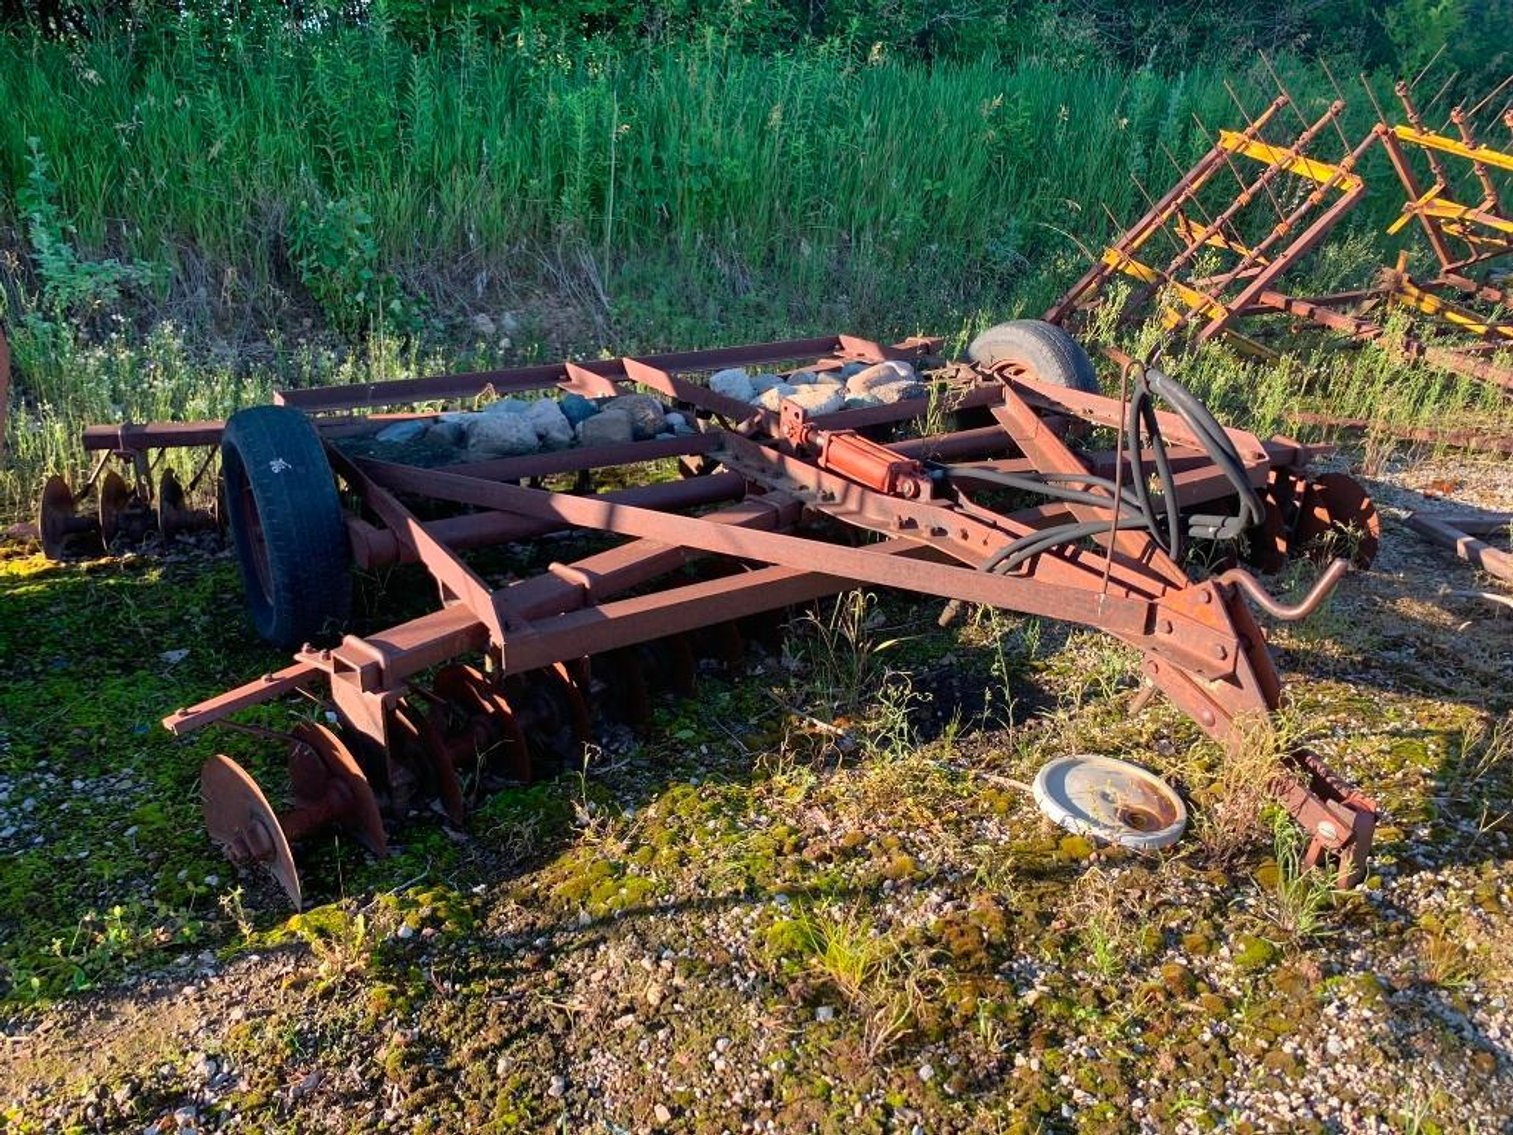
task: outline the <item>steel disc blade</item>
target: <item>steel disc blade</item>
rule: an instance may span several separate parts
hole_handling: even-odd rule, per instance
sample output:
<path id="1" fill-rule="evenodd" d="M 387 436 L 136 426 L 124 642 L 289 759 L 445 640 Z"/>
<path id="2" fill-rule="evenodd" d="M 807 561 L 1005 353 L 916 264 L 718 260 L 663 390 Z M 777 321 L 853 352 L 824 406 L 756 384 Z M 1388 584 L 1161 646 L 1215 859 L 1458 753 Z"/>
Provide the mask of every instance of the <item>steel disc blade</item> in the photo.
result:
<path id="1" fill-rule="evenodd" d="M 125 481 L 115 470 L 108 471 L 102 480 L 99 493 L 99 519 L 102 538 L 108 548 L 121 531 L 124 514 L 128 506 L 130 494 Z"/>
<path id="2" fill-rule="evenodd" d="M 302 889 L 291 849 L 276 814 L 256 782 L 237 762 L 221 754 L 215 754 L 205 762 L 201 772 L 201 793 L 206 825 L 211 837 L 234 863 L 257 862 L 264 864 L 277 880 L 297 910 L 302 909 Z"/>
<path id="3" fill-rule="evenodd" d="M 437 695 L 465 709 L 474 723 L 487 722 L 487 738 L 480 738 L 479 751 L 481 757 L 488 758 L 499 748 L 504 748 L 510 777 L 527 783 L 532 776 L 529 746 L 508 698 L 482 672 L 471 666 L 453 665 L 438 671 L 433 687 Z"/>
<path id="4" fill-rule="evenodd" d="M 1317 502 L 1313 521 L 1304 520 L 1304 526 L 1310 535 L 1323 535 L 1332 530 L 1340 532 L 1343 539 L 1353 546 L 1351 558 L 1355 566 L 1364 570 L 1370 566 L 1380 545 L 1381 527 L 1380 516 L 1365 489 L 1353 478 L 1343 473 L 1325 473 L 1315 480 Z M 1316 534 L 1311 530 L 1315 527 L 1320 528 Z"/>
<path id="5" fill-rule="evenodd" d="M 328 792 L 335 791 L 340 797 L 337 803 L 337 821 L 340 827 L 380 859 L 387 855 L 386 835 L 377 801 L 367 777 L 350 751 L 333 731 L 320 723 L 302 722 L 294 728 L 295 737 L 317 755 L 328 779 Z"/>
<path id="6" fill-rule="evenodd" d="M 38 504 L 38 530 L 45 556 L 51 560 L 62 560 L 72 555 L 93 554 L 99 551 L 99 527 L 92 519 L 77 515 L 75 498 L 63 477 L 54 474 L 46 481 Z"/>
<path id="7" fill-rule="evenodd" d="M 432 783 L 448 817 L 455 825 L 462 826 L 466 819 L 466 806 L 454 759 L 433 713 L 423 713 L 403 699 L 399 700 L 392 713 L 402 724 L 406 733 L 419 742 L 413 751 L 425 764 Z"/>
<path id="8" fill-rule="evenodd" d="M 177 476 L 172 469 L 166 469 L 160 479 L 156 501 L 157 528 L 164 538 L 171 538 L 195 526 L 197 517 L 188 506 L 185 492 Z"/>

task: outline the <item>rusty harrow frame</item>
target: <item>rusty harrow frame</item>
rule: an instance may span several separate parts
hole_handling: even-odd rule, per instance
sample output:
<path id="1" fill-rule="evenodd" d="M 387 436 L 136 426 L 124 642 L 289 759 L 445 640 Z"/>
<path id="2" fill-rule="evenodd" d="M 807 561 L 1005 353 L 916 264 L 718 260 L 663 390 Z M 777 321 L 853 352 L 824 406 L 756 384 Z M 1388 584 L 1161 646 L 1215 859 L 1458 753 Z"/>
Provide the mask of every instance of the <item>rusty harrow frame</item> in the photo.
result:
<path id="1" fill-rule="evenodd" d="M 1341 95 L 1311 122 L 1304 117 L 1278 78 L 1278 96 L 1240 131 L 1221 130 L 1208 150 L 1116 240 L 1044 316 L 1054 324 L 1071 326 L 1099 301 L 1112 280 L 1122 274 L 1137 285 L 1118 315 L 1126 323 L 1157 301 L 1164 326 L 1200 344 L 1222 336 L 1247 353 L 1273 358 L 1276 352 L 1238 327 L 1242 321 L 1267 314 L 1305 321 L 1357 341 L 1382 341 L 1403 355 L 1513 391 L 1513 369 L 1493 356 L 1513 347 L 1509 289 L 1486 271 L 1513 255 L 1513 223 L 1504 204 L 1513 187 L 1513 152 L 1486 143 L 1474 129 L 1475 116 L 1513 81 L 1513 75 L 1475 107 L 1453 106 L 1444 130 L 1429 130 L 1406 82 L 1394 87 L 1404 121 L 1394 122 L 1367 85 L 1379 122 L 1355 144 L 1340 125 L 1347 103 Z M 1416 221 L 1436 267 L 1428 275 L 1412 273 L 1408 248 L 1358 288 L 1324 295 L 1298 295 L 1288 288 L 1288 273 L 1294 273 L 1369 192 L 1362 162 L 1377 144 L 1384 148 L 1405 204 L 1386 234 L 1395 237 Z M 1377 312 L 1406 312 L 1415 323 L 1406 335 L 1392 337 Z M 1499 125 L 1513 136 L 1513 106 L 1498 115 Z M 1284 126 L 1284 110 L 1290 110 L 1298 126 Z M 1470 191 L 1480 194 L 1474 202 L 1456 199 Z"/>
<path id="2" fill-rule="evenodd" d="M 1239 537 L 1266 567 L 1348 529 L 1364 562 L 1380 531 L 1370 502 L 1348 477 L 1307 475 L 1319 448 L 1223 428 L 1176 382 L 1130 362 L 1131 398 L 1105 397 L 1066 360 L 1087 359 L 1061 330 L 1021 320 L 967 360 L 933 367 L 929 395 L 811 417 L 791 398 L 773 412 L 715 391 L 699 377 L 735 365 L 828 373 L 893 363 L 932 364 L 940 339 L 913 339 L 890 346 L 843 335 L 732 348 L 285 392 L 253 411 L 292 456 L 308 440 L 319 460 L 275 457 L 223 489 L 223 507 L 239 540 L 248 592 L 267 585 L 270 544 L 281 537 L 259 510 L 258 488 L 288 477 L 306 494 L 340 482 L 347 501 L 341 552 L 360 567 L 418 562 L 438 587 L 437 609 L 386 629 L 299 649 L 290 665 L 164 718 L 170 732 L 184 735 L 299 690 L 321 690 L 338 713 L 339 728 L 305 722 L 288 735 L 291 807 L 280 812 L 234 760 L 213 756 L 201 774 L 209 829 L 235 862 L 267 864 L 298 906 L 303 892 L 290 845 L 318 831 L 340 827 L 381 856 L 388 846 L 383 813 L 402 818 L 425 793 L 438 797 L 453 822 L 462 823 L 480 782 L 528 780 L 543 759 L 591 739 L 594 692 L 606 693 L 626 719 L 645 718 L 654 684 L 688 690 L 699 654 L 738 652 L 740 622 L 858 587 L 891 588 L 937 599 L 978 603 L 1100 629 L 1140 651 L 1146 691 L 1164 693 L 1210 736 L 1231 747 L 1281 703 L 1281 685 L 1250 603 L 1279 619 L 1302 617 L 1336 585 L 1347 565 L 1334 560 L 1303 604 L 1283 607 L 1240 565 L 1200 581 L 1180 566 L 1185 539 Z M 384 409 L 532 390 L 566 392 L 604 401 L 647 390 L 694 423 L 688 435 L 427 468 L 356 453 L 342 442 L 406 418 L 434 420 L 434 411 Z M 1376 805 L 1306 752 L 1296 752 L 1274 787 L 1279 800 L 1310 834 L 1309 863 L 1336 856 L 1342 885 L 1362 878 L 1375 824 Z M 226 474 L 232 421 L 91 427 L 85 444 L 130 469 L 136 484 L 110 487 L 116 510 L 164 511 L 151 476 L 167 449 L 206 446 L 205 478 L 219 442 Z M 498 588 L 485 582 L 464 552 L 565 530 L 617 540 L 612 546 Z M 667 459 L 678 461 L 681 479 L 597 492 L 594 472 Z M 87 523 L 68 507 L 43 499 L 43 527 Z M 1119 444 L 1100 451 L 1087 439 L 1112 432 Z M 571 489 L 545 487 L 575 476 Z"/>

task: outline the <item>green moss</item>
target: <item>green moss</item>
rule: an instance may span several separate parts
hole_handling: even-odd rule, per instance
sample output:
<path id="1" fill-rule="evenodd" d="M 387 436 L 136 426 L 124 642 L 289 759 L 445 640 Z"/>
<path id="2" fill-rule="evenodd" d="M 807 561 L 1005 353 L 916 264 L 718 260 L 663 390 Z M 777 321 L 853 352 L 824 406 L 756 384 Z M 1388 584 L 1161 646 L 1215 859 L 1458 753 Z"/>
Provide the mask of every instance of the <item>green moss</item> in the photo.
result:
<path id="1" fill-rule="evenodd" d="M 1235 937 L 1231 943 L 1232 959 L 1237 968 L 1246 971 L 1257 971 L 1270 967 L 1278 957 L 1277 947 L 1268 940 L 1249 933 L 1243 933 Z"/>
<path id="2" fill-rule="evenodd" d="M 1070 834 L 1060 838 L 1058 846 L 1059 852 L 1064 858 L 1072 860 L 1084 860 L 1090 858 L 1097 850 L 1096 845 L 1086 837 L 1074 834 Z"/>
<path id="3" fill-rule="evenodd" d="M 1196 992 L 1196 980 L 1191 970 L 1186 966 L 1179 963 L 1167 963 L 1160 967 L 1162 982 L 1167 991 L 1175 998 L 1186 999 L 1193 997 Z"/>

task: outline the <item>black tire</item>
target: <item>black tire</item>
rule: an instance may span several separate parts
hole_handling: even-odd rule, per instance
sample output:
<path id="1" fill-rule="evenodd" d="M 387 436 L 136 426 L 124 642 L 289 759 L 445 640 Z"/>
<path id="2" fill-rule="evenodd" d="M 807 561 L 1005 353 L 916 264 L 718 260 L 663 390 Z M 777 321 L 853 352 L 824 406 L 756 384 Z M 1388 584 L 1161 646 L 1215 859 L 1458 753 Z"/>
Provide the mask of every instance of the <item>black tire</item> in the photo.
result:
<path id="1" fill-rule="evenodd" d="M 1023 367 L 1027 378 L 1088 393 L 1101 393 L 1091 357 L 1063 328 L 1038 320 L 1013 320 L 989 328 L 977 336 L 967 348 L 968 358 L 977 365 L 987 367 L 1004 362 Z"/>
<path id="2" fill-rule="evenodd" d="M 264 406 L 240 411 L 227 422 L 220 445 L 225 508 L 252 624 L 261 637 L 280 648 L 291 649 L 340 632 L 351 614 L 350 544 L 344 514 L 321 440 L 303 413 L 290 407 Z"/>

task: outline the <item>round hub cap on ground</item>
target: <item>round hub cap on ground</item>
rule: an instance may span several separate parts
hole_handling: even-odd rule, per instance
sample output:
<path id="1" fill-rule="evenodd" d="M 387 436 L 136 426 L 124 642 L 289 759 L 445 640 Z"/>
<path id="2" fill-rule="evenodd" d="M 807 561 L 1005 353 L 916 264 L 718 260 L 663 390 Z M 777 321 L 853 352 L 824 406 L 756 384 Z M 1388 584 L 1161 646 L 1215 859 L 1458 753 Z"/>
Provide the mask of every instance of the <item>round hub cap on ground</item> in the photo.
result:
<path id="1" fill-rule="evenodd" d="M 1169 846 L 1179 840 L 1187 821 L 1186 807 L 1177 792 L 1154 774 L 1133 764 L 1104 756 L 1078 755 L 1055 759 L 1040 769 L 1033 785 L 1033 795 L 1042 812 L 1059 825 L 1076 833 L 1139 850 L 1153 850 Z"/>

